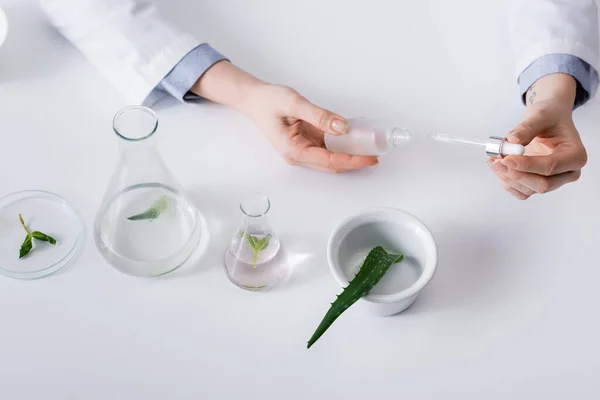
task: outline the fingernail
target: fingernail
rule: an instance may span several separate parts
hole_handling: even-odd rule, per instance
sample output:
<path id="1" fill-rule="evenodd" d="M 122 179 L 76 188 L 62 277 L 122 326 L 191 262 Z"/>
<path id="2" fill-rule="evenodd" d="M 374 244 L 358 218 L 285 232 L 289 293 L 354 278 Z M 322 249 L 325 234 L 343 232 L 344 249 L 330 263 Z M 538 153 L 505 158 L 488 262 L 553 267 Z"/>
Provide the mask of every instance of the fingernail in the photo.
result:
<path id="1" fill-rule="evenodd" d="M 508 168 L 512 168 L 513 169 L 517 167 L 517 163 L 513 160 L 509 158 L 506 158 L 502 159 L 501 163 Z"/>
<path id="2" fill-rule="evenodd" d="M 492 165 L 494 161 L 493 159 L 489 158 L 487 161 L 487 163 L 488 165 Z"/>
<path id="3" fill-rule="evenodd" d="M 331 124 L 331 128 L 336 132 L 341 134 L 345 133 L 347 125 L 348 124 L 344 121 L 340 119 L 334 119 Z"/>
<path id="4" fill-rule="evenodd" d="M 518 132 L 511 132 L 509 135 L 510 137 L 514 139 L 514 141 L 519 142 L 523 140 L 523 135 Z"/>

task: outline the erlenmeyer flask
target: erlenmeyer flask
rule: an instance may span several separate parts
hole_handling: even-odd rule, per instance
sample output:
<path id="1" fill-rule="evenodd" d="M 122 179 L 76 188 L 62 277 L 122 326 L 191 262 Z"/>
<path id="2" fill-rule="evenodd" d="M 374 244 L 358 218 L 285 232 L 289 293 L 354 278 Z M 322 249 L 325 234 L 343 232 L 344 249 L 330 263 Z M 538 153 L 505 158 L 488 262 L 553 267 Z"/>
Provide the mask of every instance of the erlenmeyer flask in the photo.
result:
<path id="1" fill-rule="evenodd" d="M 197 210 L 184 193 L 167 168 L 157 150 L 155 134 L 158 126 L 156 114 L 149 108 L 141 106 L 131 106 L 123 109 L 116 114 L 113 121 L 113 130 L 119 139 L 120 149 L 120 159 L 97 215 L 95 223 L 95 241 L 100 252 L 110 264 L 123 272 L 138 276 L 155 276 L 167 273 L 177 268 L 187 260 L 198 245 L 200 234 L 200 220 Z"/>
<path id="2" fill-rule="evenodd" d="M 234 235 L 226 251 L 225 258 L 225 267 L 228 278 L 236 285 L 244 289 L 256 291 L 262 290 L 272 286 L 283 276 L 286 267 L 283 261 L 280 240 L 271 228 L 267 220 L 267 215 L 270 209 L 270 200 L 263 195 L 255 193 L 246 196 L 239 205 L 243 215 L 243 222 Z"/>

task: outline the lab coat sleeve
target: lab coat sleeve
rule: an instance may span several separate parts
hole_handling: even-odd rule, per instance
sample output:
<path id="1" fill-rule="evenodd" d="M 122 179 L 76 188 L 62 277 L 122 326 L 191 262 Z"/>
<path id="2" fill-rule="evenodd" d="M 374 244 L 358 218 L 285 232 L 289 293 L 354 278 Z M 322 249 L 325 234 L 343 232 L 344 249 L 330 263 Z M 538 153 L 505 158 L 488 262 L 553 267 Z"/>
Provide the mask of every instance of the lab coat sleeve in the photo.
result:
<path id="1" fill-rule="evenodd" d="M 153 4 L 142 0 L 41 0 L 42 7 L 52 23 L 127 99 L 130 103 L 150 105 L 168 92 L 157 88 L 168 74 L 173 71 L 175 66 L 195 49 L 209 49 L 192 36 L 177 29 L 161 15 Z"/>
<path id="2" fill-rule="evenodd" d="M 597 5 L 595 0 L 511 0 L 509 19 L 509 29 L 511 34 L 512 46 L 516 64 L 516 78 L 520 81 L 525 81 L 524 73 L 534 75 L 541 69 L 547 69 L 550 60 L 542 57 L 550 55 L 570 55 L 576 57 L 590 67 L 590 73 L 594 78 L 600 70 L 600 47 L 599 42 Z M 571 71 L 573 76 L 583 85 L 581 66 L 573 64 L 551 67 Z M 594 95 L 597 86 L 592 83 L 588 86 L 590 97 Z M 574 74 L 579 73 L 579 78 Z"/>
<path id="3" fill-rule="evenodd" d="M 165 77 L 156 88 L 155 92 L 166 92 L 182 102 L 202 99 L 189 91 L 198 80 L 211 66 L 220 61 L 230 61 L 209 45 L 205 43 L 195 48 L 182 59 Z"/>
<path id="4" fill-rule="evenodd" d="M 525 105 L 525 97 L 528 90 L 535 82 L 544 76 L 551 74 L 558 73 L 568 74 L 576 80 L 577 84 L 576 96 L 574 105 L 574 109 L 586 103 L 597 90 L 599 84 L 600 78 L 597 71 L 586 62 L 577 57 L 566 54 L 551 54 L 540 57 L 536 60 L 523 71 L 519 77 L 518 81 L 522 100 Z"/>

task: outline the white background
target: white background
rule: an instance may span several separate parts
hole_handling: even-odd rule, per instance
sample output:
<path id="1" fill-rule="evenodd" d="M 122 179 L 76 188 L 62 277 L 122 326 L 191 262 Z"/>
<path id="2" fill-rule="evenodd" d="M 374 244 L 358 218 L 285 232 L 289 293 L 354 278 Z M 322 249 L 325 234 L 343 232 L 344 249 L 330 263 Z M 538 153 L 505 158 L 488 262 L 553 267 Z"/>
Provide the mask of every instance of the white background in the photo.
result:
<path id="1" fill-rule="evenodd" d="M 111 132 L 111 116 L 124 105 L 122 97 L 53 30 L 33 3 L 3 1 L 11 27 L 0 53 L 0 195 L 28 188 L 51 190 L 67 198 L 83 216 L 88 237 L 78 260 L 55 276 L 35 281 L 17 281 L 0 276 L 0 399 L 329 399 L 596 399 L 600 397 L 599 244 L 600 113 L 598 97 L 574 114 L 590 156 L 580 182 L 521 203 L 502 191 L 482 152 L 427 142 L 426 135 L 432 131 L 478 137 L 504 134 L 521 119 L 523 111 L 513 70 L 503 1 L 277 0 L 161 1 L 165 13 L 252 73 L 264 79 L 292 86 L 316 103 L 345 115 L 389 118 L 414 132 L 413 145 L 381 160 L 380 166 L 357 173 L 330 175 L 285 165 L 253 125 L 237 113 L 212 104 L 182 105 L 169 99 L 158 107 L 160 149 L 168 165 L 209 220 L 212 236 L 209 250 L 199 262 L 162 279 L 126 277 L 105 263 L 92 241 L 92 223 L 117 158 L 117 140 Z M 390 318 L 373 317 L 351 307 L 309 351 L 304 346 L 339 288 L 329 272 L 325 256 L 327 236 L 343 217 L 374 205 L 399 207 L 420 217 L 437 237 L 440 261 L 437 276 L 410 310 Z M 272 199 L 271 223 L 295 258 L 293 277 L 269 293 L 249 293 L 232 286 L 224 275 L 221 256 L 241 217 L 236 204 L 242 194 L 259 189 Z"/>

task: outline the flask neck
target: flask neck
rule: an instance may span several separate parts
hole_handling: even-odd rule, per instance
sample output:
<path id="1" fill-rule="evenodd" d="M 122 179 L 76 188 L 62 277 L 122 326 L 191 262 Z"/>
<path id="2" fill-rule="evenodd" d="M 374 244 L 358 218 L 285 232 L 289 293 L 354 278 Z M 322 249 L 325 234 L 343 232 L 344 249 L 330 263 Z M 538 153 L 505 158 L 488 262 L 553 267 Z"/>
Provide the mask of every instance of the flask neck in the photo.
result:
<path id="1" fill-rule="evenodd" d="M 254 234 L 263 232 L 267 232 L 271 231 L 270 225 L 268 219 L 266 215 L 262 215 L 264 216 L 254 217 L 246 216 L 243 225 L 244 228 L 242 230 L 250 234 Z"/>
<path id="2" fill-rule="evenodd" d="M 140 157 L 145 154 L 155 154 L 157 148 L 156 141 L 156 137 L 151 137 L 146 139 L 138 141 L 133 142 L 124 140 L 119 140 L 119 149 L 122 156 L 131 157 Z"/>
<path id="3" fill-rule="evenodd" d="M 270 209 L 270 201 L 266 196 L 256 193 L 246 195 L 240 204 L 240 209 L 245 217 L 245 221 L 244 223 L 248 231 L 271 231 L 267 219 L 267 215 Z"/>
<path id="4" fill-rule="evenodd" d="M 408 145 L 411 139 L 411 135 L 409 131 L 405 129 L 401 128 L 392 128 L 387 132 L 386 137 L 389 144 L 396 147 L 400 147 Z"/>
<path id="5" fill-rule="evenodd" d="M 155 147 L 156 141 L 154 137 L 158 127 L 158 120 L 156 115 L 152 110 L 147 107 L 141 106 L 129 106 L 119 111 L 115 116 L 113 120 L 113 130 L 120 140 L 120 147 L 122 151 L 129 152 L 133 149 L 143 150 Z"/>
<path id="6" fill-rule="evenodd" d="M 119 139 L 119 146 L 122 157 L 128 160 L 134 160 L 142 162 L 146 159 L 151 158 L 156 154 L 156 140 L 155 136 L 158 126 L 158 120 L 156 115 L 152 110 L 147 107 L 141 106 L 129 106 L 119 111 L 115 116 L 113 120 L 113 130 Z"/>

